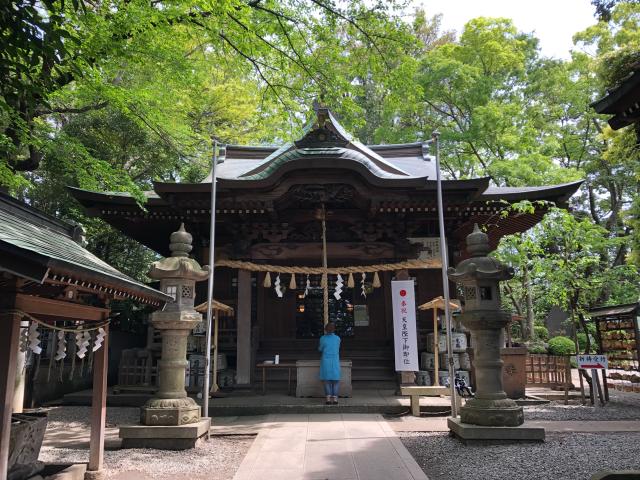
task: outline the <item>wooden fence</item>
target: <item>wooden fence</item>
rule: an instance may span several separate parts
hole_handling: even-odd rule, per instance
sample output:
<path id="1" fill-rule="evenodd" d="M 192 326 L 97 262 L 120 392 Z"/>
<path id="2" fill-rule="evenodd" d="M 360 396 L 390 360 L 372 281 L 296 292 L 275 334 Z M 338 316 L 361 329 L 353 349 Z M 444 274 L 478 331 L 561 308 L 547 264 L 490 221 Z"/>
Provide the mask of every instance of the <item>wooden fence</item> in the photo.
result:
<path id="1" fill-rule="evenodd" d="M 526 361 L 525 369 L 527 377 L 527 387 L 538 387 L 557 388 L 562 387 L 571 382 L 570 356 L 558 356 L 539 354 L 528 354 Z"/>
<path id="2" fill-rule="evenodd" d="M 122 351 L 118 372 L 118 383 L 114 388 L 114 393 L 120 393 L 126 391 L 154 393 L 157 389 L 157 365 L 154 365 L 152 351 L 145 349 L 135 348 L 133 349 L 127 349 Z"/>

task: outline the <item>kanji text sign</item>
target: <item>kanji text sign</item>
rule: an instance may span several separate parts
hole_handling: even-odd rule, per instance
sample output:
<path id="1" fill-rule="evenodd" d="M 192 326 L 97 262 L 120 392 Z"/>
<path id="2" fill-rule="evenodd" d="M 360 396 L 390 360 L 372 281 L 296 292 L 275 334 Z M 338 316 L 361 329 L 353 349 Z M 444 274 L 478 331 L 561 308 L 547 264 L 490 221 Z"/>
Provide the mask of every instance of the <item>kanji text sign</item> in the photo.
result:
<path id="1" fill-rule="evenodd" d="M 391 281 L 392 302 L 394 329 L 395 365 L 396 371 L 419 371 L 416 326 L 415 290 L 413 280 Z"/>
<path id="2" fill-rule="evenodd" d="M 608 360 L 606 355 L 577 355 L 577 363 L 579 369 L 608 369 Z"/>

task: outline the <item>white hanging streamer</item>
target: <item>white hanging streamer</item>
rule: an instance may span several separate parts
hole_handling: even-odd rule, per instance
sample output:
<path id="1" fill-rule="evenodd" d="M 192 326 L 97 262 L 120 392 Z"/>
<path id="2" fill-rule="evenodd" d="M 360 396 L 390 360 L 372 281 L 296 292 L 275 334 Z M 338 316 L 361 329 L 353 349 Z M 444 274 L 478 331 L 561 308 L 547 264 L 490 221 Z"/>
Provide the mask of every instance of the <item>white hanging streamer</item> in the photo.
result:
<path id="1" fill-rule="evenodd" d="M 20 352 L 25 353 L 29 350 L 29 329 L 27 328 L 21 328 L 20 331 L 19 344 L 19 348 Z"/>
<path id="2" fill-rule="evenodd" d="M 340 300 L 341 299 L 341 295 L 343 288 L 343 284 L 344 284 L 342 276 L 338 273 L 334 292 L 334 296 L 336 300 Z"/>
<path id="3" fill-rule="evenodd" d="M 76 353 L 79 359 L 83 359 L 88 351 L 88 347 L 90 342 L 90 334 L 87 332 L 77 332 L 75 336 L 76 344 L 77 348 Z"/>
<path id="4" fill-rule="evenodd" d="M 278 274 L 274 283 L 275 289 L 275 291 L 278 297 L 281 298 L 283 297 L 283 293 L 281 289 L 281 287 L 280 274 Z"/>
<path id="5" fill-rule="evenodd" d="M 42 348 L 38 345 L 40 345 L 39 333 L 37 329 L 39 325 L 35 322 L 31 322 L 29 329 L 28 338 L 29 343 L 28 347 L 36 354 L 40 354 L 42 352 Z"/>
<path id="6" fill-rule="evenodd" d="M 366 273 L 363 272 L 362 274 L 361 281 L 361 295 L 366 298 L 366 290 L 365 285 Z"/>
<path id="7" fill-rule="evenodd" d="M 61 331 L 58 331 L 58 345 L 56 354 L 54 358 L 57 361 L 64 359 L 66 356 L 66 345 L 65 332 Z"/>
<path id="8" fill-rule="evenodd" d="M 102 346 L 106 333 L 102 326 L 100 327 L 94 341 L 94 345 L 93 346 L 92 351 L 95 352 Z"/>
<path id="9" fill-rule="evenodd" d="M 311 287 L 310 278 L 308 274 L 307 273 L 305 288 L 304 293 L 304 297 L 305 297 L 309 294 L 309 290 Z"/>

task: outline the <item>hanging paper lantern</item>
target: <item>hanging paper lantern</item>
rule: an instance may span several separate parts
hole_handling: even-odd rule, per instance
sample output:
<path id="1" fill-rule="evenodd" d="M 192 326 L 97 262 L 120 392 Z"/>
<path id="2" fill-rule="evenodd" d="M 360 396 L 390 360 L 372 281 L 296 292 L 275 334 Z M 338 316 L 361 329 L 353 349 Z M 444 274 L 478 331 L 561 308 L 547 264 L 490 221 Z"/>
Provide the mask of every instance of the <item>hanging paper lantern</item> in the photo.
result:
<path id="1" fill-rule="evenodd" d="M 366 273 L 363 272 L 362 274 L 361 281 L 361 295 L 366 298 L 366 286 L 365 288 Z"/>
<path id="2" fill-rule="evenodd" d="M 54 358 L 57 361 L 64 359 L 66 356 L 66 345 L 65 332 L 61 331 L 58 331 L 58 346 L 56 354 Z"/>
<path id="3" fill-rule="evenodd" d="M 334 298 L 335 296 L 336 300 L 340 300 L 341 298 L 342 289 L 343 285 L 343 280 L 342 276 L 338 273 L 334 292 Z"/>
<path id="4" fill-rule="evenodd" d="M 373 288 L 379 288 L 381 287 L 381 283 L 378 274 L 378 272 L 375 272 L 374 275 L 372 283 Z"/>
<path id="5" fill-rule="evenodd" d="M 42 348 L 38 345 L 40 345 L 39 333 L 37 329 L 39 325 L 35 321 L 30 324 L 28 336 L 29 343 L 29 347 L 35 354 L 39 354 L 42 352 Z"/>
<path id="6" fill-rule="evenodd" d="M 100 327 L 96 336 L 94 340 L 94 343 L 92 351 L 95 352 L 102 346 L 104 339 L 106 335 L 106 332 L 103 327 Z"/>
<path id="7" fill-rule="evenodd" d="M 271 279 L 270 272 L 267 272 L 264 279 L 263 286 L 263 287 L 268 288 L 272 287 L 271 286 Z"/>
<path id="8" fill-rule="evenodd" d="M 354 288 L 355 286 L 354 278 L 352 273 L 349 273 L 348 279 L 347 282 L 347 287 L 350 288 Z"/>
<path id="9" fill-rule="evenodd" d="M 289 287 L 292 290 L 298 289 L 297 288 L 295 274 L 296 273 L 292 273 L 291 276 Z"/>
<path id="10" fill-rule="evenodd" d="M 305 298 L 307 296 L 311 287 L 310 278 L 308 274 L 307 274 L 305 287 L 304 296 Z"/>
<path id="11" fill-rule="evenodd" d="M 280 298 L 284 297 L 283 296 L 283 293 L 281 287 L 280 275 L 279 272 L 274 283 L 276 295 Z"/>

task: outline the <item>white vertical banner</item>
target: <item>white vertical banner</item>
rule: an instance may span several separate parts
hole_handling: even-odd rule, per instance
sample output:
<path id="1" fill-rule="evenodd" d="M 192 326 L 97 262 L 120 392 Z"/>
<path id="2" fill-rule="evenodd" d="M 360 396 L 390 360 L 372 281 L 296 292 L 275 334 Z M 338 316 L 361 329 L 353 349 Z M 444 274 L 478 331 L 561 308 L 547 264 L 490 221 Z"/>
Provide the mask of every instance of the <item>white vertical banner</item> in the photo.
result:
<path id="1" fill-rule="evenodd" d="M 396 371 L 418 371 L 418 353 L 416 325 L 415 288 L 413 280 L 391 281 L 394 334 L 395 365 Z"/>

